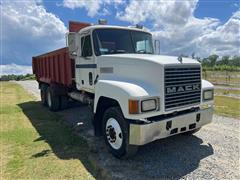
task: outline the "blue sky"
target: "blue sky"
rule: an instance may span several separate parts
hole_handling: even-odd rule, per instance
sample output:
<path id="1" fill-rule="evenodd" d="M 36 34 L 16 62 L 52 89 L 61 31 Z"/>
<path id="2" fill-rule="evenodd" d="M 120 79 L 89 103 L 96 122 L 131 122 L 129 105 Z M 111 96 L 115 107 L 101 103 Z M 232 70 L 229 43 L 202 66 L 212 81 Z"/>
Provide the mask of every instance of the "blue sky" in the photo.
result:
<path id="1" fill-rule="evenodd" d="M 79 9 L 75 9 L 73 10 L 68 8 L 64 8 L 61 6 L 62 2 L 63 1 L 57 1 L 51 2 L 47 1 L 43 1 L 43 4 L 49 12 L 51 12 L 57 15 L 64 23 L 67 27 L 69 19 L 70 20 L 75 20 L 89 22 L 96 23 L 99 18 L 104 18 L 108 19 L 110 25 L 111 24 L 121 25 L 126 26 L 131 24 L 132 23 L 121 21 L 113 15 L 116 14 L 116 9 L 112 6 L 108 6 L 108 8 L 112 12 L 113 16 L 103 15 L 99 15 L 92 17 L 87 16 L 87 10 L 84 8 Z M 197 6 L 196 10 L 194 11 L 194 15 L 199 18 L 209 17 L 216 18 L 220 19 L 222 23 L 225 23 L 232 15 L 235 12 L 239 9 L 239 0 L 199 0 Z M 142 23 L 146 26 L 151 27 L 151 24 L 147 22 Z M 124 6 L 120 7 L 123 8 Z"/>
<path id="2" fill-rule="evenodd" d="M 65 46 L 65 34 L 67 31 L 69 20 L 97 23 L 98 19 L 103 18 L 107 19 L 109 24 L 127 26 L 138 23 L 142 24 L 149 29 L 155 39 L 161 40 L 161 54 L 174 55 L 184 54 L 189 55 L 193 53 L 201 57 L 205 57 L 211 54 L 226 55 L 239 55 L 240 37 L 239 33 L 240 23 L 240 4 L 238 0 L 145 0 L 130 0 L 126 1 L 120 0 L 71 0 L 49 1 L 40 0 L 16 1 L 1 0 L 1 60 L 0 65 L 1 69 L 0 74 L 31 72 L 31 57 L 36 55 Z"/>

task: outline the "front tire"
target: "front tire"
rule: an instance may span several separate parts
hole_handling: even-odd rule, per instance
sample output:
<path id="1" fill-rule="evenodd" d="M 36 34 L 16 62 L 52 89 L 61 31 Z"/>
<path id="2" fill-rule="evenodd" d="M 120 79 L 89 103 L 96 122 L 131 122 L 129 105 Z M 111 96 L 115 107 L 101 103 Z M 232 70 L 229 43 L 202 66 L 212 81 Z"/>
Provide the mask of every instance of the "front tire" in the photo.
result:
<path id="1" fill-rule="evenodd" d="M 102 126 L 103 131 L 104 139 L 108 147 L 108 148 L 113 155 L 118 158 L 128 158 L 136 154 L 137 150 L 138 150 L 138 146 L 134 146 L 129 144 L 129 124 L 125 118 L 123 116 L 120 108 L 118 107 L 111 107 L 105 111 L 103 119 L 103 128 Z"/>

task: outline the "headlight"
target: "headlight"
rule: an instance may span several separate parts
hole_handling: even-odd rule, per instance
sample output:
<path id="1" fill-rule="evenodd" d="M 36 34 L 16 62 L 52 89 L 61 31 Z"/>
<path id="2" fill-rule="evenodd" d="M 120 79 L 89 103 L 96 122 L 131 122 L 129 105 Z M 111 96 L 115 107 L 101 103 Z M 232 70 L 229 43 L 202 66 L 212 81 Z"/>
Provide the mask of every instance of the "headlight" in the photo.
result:
<path id="1" fill-rule="evenodd" d="M 205 90 L 203 93 L 203 100 L 205 101 L 209 100 L 213 100 L 213 98 L 214 94 L 213 89 L 211 90 Z"/>
<path id="2" fill-rule="evenodd" d="M 150 100 L 145 100 L 141 101 L 141 111 L 143 112 L 152 111 L 157 109 L 157 100 L 155 99 L 148 99 Z"/>

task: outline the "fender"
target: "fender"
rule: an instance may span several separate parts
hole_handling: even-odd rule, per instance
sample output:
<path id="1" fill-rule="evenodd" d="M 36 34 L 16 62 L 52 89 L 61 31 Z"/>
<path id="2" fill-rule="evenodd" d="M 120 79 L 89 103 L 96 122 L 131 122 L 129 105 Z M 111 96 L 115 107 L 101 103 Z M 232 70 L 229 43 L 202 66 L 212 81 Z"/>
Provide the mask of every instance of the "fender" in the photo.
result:
<path id="1" fill-rule="evenodd" d="M 215 88 L 214 87 L 214 85 L 208 81 L 207 81 L 203 79 L 202 80 L 202 90 L 211 89 Z"/>
<path id="2" fill-rule="evenodd" d="M 97 106 L 99 98 L 102 96 L 106 97 L 111 98 L 117 101 L 119 104 L 123 113 L 124 117 L 128 119 L 138 119 L 142 117 L 139 113 L 139 115 L 133 115 L 129 114 L 128 109 L 128 100 L 131 99 L 138 99 L 156 96 L 159 96 L 159 92 L 158 94 L 155 88 L 148 84 L 139 83 L 135 82 L 126 82 L 111 80 L 99 80 L 97 84 L 95 86 L 95 93 L 96 91 L 94 102 L 94 113 L 96 113 Z"/>

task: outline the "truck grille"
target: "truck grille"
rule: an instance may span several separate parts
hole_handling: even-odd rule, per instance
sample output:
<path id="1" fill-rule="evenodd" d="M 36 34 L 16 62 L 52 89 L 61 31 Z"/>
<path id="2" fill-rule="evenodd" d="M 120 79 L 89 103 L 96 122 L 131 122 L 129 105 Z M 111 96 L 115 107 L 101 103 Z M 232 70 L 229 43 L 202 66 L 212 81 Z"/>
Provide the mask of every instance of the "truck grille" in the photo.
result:
<path id="1" fill-rule="evenodd" d="M 201 100 L 201 71 L 200 66 L 186 66 L 184 67 L 166 67 L 165 70 L 165 110 L 167 111 L 175 109 L 193 105 L 199 104 Z"/>

